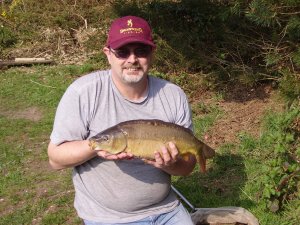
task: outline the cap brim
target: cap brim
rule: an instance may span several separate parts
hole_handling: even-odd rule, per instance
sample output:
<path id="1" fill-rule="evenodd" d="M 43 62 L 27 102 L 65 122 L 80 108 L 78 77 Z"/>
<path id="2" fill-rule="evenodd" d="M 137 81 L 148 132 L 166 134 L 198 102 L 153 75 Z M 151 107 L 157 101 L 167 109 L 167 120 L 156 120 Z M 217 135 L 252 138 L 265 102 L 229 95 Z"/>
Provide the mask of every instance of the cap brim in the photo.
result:
<path id="1" fill-rule="evenodd" d="M 111 47 L 112 49 L 116 49 L 121 47 L 127 44 L 134 43 L 140 43 L 144 44 L 149 45 L 155 48 L 156 46 L 153 42 L 148 40 L 137 38 L 132 37 L 128 37 L 124 39 L 121 39 L 112 43 L 110 43 L 108 47 Z"/>

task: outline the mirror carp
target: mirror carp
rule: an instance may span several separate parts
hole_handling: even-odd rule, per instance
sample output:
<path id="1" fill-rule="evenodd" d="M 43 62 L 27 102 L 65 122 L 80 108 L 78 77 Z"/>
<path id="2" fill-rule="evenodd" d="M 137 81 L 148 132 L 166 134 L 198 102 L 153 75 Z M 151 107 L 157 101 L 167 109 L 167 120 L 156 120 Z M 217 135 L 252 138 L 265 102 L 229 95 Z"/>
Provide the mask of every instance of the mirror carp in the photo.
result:
<path id="1" fill-rule="evenodd" d="M 190 129 L 171 123 L 158 120 L 131 120 L 122 122 L 101 132 L 95 136 L 89 139 L 89 145 L 92 150 L 104 150 L 112 154 L 117 154 L 124 151 L 126 152 L 130 152 L 136 157 L 150 159 L 154 159 L 154 151 L 160 149 L 164 146 L 168 147 L 167 142 L 173 142 L 176 146 L 180 155 L 184 157 L 190 154 L 196 155 L 195 156 L 202 172 L 206 172 L 206 159 L 211 158 L 215 155 L 215 151 L 210 147 L 195 137 L 193 133 Z"/>

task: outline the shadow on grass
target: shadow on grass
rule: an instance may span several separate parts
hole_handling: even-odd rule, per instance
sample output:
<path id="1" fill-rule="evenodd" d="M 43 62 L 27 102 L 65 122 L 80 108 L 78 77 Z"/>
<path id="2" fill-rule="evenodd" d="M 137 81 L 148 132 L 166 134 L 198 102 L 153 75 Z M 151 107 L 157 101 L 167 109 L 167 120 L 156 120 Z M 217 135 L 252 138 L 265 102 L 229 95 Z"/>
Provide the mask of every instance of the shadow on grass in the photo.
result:
<path id="1" fill-rule="evenodd" d="M 242 157 L 234 154 L 217 154 L 210 165 L 206 174 L 203 174 L 195 170 L 192 175 L 185 177 L 177 177 L 173 179 L 173 184 L 195 208 L 207 208 L 227 206 L 232 206 L 248 208 L 255 204 L 255 203 L 246 197 L 242 190 L 247 179 L 245 172 L 244 162 Z"/>

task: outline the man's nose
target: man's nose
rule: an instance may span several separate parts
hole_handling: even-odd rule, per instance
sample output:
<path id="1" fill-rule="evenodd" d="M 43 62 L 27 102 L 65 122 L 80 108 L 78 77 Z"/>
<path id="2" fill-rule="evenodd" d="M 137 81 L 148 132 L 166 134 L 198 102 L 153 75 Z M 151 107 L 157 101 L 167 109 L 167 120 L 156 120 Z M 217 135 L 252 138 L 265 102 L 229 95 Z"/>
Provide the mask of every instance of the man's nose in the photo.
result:
<path id="1" fill-rule="evenodd" d="M 133 63 L 137 61 L 137 58 L 135 54 L 134 55 L 134 51 L 130 51 L 130 54 L 127 60 L 128 62 L 132 62 Z"/>

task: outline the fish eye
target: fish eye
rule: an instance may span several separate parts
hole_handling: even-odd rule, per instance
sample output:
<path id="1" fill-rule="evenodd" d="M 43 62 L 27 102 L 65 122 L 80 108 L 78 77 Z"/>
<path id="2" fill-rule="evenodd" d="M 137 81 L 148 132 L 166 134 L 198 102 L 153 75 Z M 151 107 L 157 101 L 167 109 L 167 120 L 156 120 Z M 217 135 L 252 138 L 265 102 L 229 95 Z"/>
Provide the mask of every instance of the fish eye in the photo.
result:
<path id="1" fill-rule="evenodd" d="M 108 141 L 109 140 L 109 136 L 108 135 L 104 135 L 104 137 L 103 135 L 101 139 L 104 141 Z"/>

